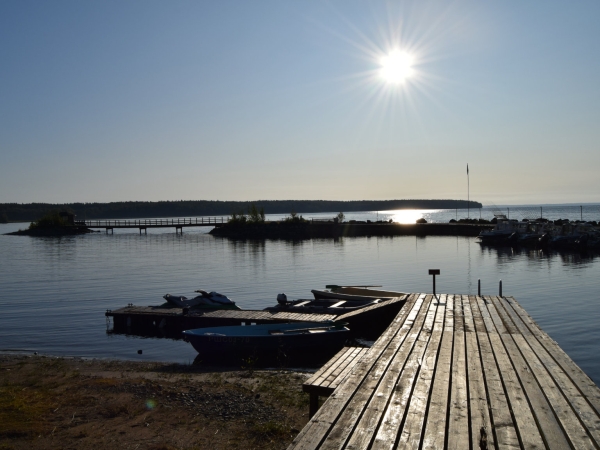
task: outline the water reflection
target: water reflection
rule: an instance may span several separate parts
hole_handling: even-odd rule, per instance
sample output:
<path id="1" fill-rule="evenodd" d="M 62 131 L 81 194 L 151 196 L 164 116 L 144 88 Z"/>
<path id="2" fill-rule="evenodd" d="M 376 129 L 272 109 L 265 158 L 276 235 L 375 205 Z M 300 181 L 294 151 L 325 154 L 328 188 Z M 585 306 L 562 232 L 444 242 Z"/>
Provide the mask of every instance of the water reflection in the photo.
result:
<path id="1" fill-rule="evenodd" d="M 563 266 L 572 266 L 576 269 L 578 266 L 587 267 L 599 258 L 597 254 L 584 251 L 570 251 L 562 249 L 555 250 L 531 248 L 518 246 L 514 247 L 510 246 L 492 246 L 479 243 L 480 247 L 480 253 L 489 257 L 496 257 L 498 265 L 509 263 L 513 260 L 540 261 L 546 261 L 550 264 L 554 260 L 559 260 Z"/>

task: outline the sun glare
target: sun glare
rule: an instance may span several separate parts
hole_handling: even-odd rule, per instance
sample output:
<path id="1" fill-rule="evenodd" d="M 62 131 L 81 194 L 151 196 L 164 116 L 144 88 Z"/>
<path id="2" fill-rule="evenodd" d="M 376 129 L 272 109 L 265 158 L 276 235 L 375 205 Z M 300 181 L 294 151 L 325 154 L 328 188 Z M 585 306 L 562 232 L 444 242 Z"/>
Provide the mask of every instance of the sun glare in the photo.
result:
<path id="1" fill-rule="evenodd" d="M 380 59 L 381 68 L 380 72 L 383 79 L 389 83 L 402 83 L 413 74 L 414 71 L 412 67 L 413 63 L 413 58 L 409 55 L 407 53 L 396 50 L 391 52 Z"/>

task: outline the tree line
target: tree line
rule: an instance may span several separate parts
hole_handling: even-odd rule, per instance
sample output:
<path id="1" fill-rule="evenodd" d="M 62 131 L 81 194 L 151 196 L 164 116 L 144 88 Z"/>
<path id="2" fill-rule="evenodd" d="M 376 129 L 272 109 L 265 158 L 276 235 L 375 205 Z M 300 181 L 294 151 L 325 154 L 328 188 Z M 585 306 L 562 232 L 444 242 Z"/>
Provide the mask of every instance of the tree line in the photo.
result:
<path id="1" fill-rule="evenodd" d="M 246 213 L 252 205 L 263 210 L 265 214 L 317 213 L 324 212 L 381 211 L 403 209 L 452 209 L 481 208 L 482 204 L 474 201 L 458 200 L 366 200 L 344 201 L 320 200 L 287 200 L 241 201 L 213 201 L 203 200 L 146 202 L 138 201 L 99 203 L 67 203 L 63 204 L 37 203 L 20 204 L 16 203 L 0 203 L 0 221 L 34 221 L 50 211 L 65 211 L 75 214 L 78 220 L 95 219 L 112 219 L 166 217 L 185 217 L 231 215 L 235 213 Z"/>

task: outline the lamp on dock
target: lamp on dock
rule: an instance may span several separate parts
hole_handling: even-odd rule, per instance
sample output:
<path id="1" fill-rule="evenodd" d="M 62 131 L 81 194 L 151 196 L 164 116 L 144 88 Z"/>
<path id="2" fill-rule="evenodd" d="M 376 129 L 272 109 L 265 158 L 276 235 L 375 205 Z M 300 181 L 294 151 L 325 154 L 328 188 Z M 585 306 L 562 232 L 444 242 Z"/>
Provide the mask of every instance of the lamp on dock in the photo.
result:
<path id="1" fill-rule="evenodd" d="M 429 269 L 429 275 L 432 275 L 433 277 L 433 294 L 435 297 L 436 293 L 435 275 L 440 275 L 440 270 L 438 269 Z"/>

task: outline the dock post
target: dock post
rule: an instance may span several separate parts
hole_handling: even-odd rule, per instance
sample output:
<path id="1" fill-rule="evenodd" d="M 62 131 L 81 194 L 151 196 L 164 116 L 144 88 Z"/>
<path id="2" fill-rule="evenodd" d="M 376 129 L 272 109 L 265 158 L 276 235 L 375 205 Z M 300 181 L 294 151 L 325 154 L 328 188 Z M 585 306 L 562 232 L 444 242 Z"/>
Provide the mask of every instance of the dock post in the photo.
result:
<path id="1" fill-rule="evenodd" d="M 502 280 L 500 280 L 499 283 L 499 296 L 502 297 Z"/>
<path id="2" fill-rule="evenodd" d="M 482 280 L 478 279 L 478 296 L 481 296 L 481 281 Z"/>
<path id="3" fill-rule="evenodd" d="M 309 408 L 309 418 L 312 418 L 319 408 L 318 404 L 319 402 L 319 397 L 317 393 L 312 392 L 310 393 Z"/>
<path id="4" fill-rule="evenodd" d="M 440 274 L 440 270 L 438 269 L 430 269 L 428 274 L 433 276 L 433 293 L 434 297 L 436 295 L 436 291 L 435 276 Z"/>

